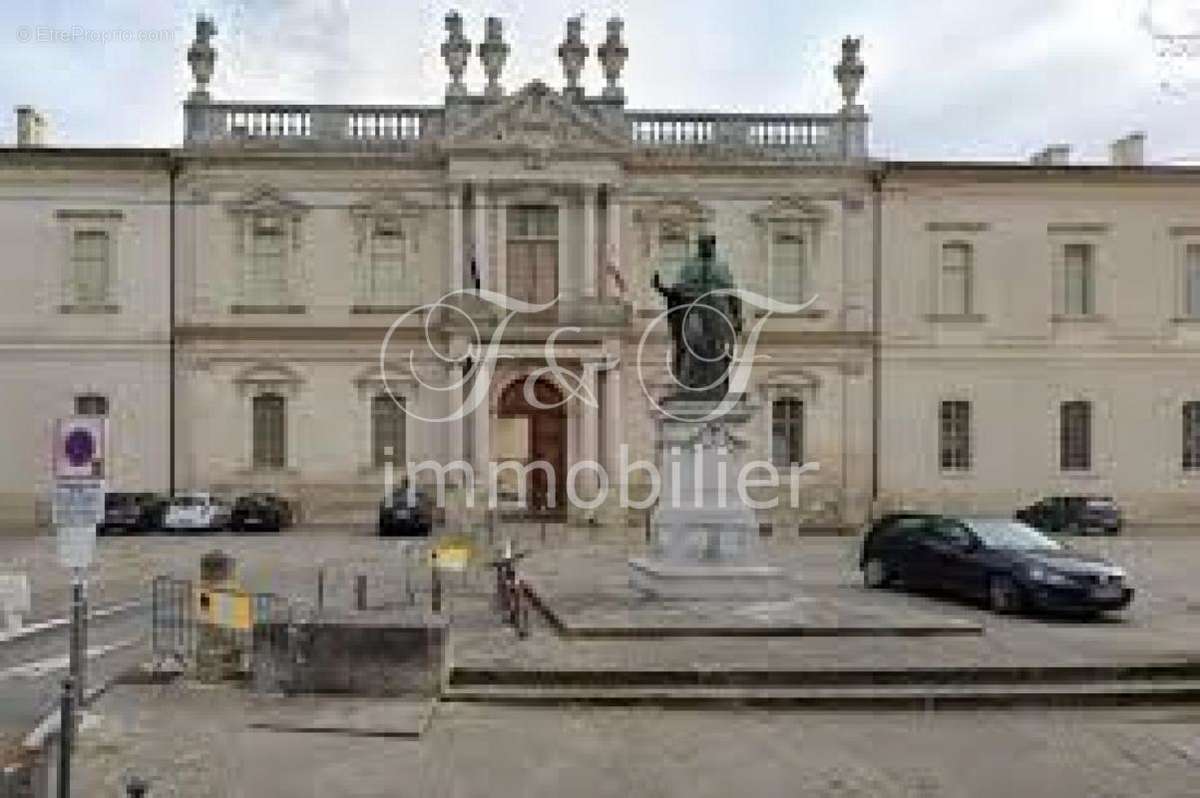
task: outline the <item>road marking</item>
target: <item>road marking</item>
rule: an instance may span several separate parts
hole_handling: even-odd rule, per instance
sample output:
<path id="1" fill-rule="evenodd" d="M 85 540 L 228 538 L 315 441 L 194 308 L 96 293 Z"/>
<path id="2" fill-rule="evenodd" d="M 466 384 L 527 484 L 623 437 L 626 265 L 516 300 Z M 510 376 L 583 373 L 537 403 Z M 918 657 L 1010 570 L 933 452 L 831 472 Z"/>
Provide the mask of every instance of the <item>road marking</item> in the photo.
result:
<path id="1" fill-rule="evenodd" d="M 28 636 L 70 626 L 70 617 L 53 619 L 23 626 L 20 630 L 13 632 L 0 632 L 0 644 L 22 639 Z M 97 620 L 142 606 L 144 602 L 141 598 L 97 609 L 89 613 L 89 620 Z"/>
<path id="2" fill-rule="evenodd" d="M 8 668 L 0 672 L 0 681 L 11 678 L 37 678 L 56 671 L 66 669 L 69 664 L 69 654 L 30 662 Z M 133 646 L 142 640 L 138 637 L 120 641 L 111 644 L 89 648 L 87 652 L 87 660 L 95 659 L 106 655 L 112 652 Z"/>

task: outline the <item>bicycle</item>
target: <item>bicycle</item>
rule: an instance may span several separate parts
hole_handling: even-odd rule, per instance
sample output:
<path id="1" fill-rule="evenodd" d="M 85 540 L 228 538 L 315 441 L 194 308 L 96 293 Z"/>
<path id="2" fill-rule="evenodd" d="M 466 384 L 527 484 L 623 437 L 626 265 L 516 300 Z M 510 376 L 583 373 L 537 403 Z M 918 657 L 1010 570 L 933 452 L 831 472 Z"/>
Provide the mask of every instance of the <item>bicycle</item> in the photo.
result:
<path id="1" fill-rule="evenodd" d="M 489 566 L 495 568 L 497 576 L 496 587 L 496 606 L 502 617 L 513 626 L 519 637 L 527 637 L 529 630 L 529 617 L 528 602 L 522 597 L 525 591 L 524 584 L 517 572 L 517 564 L 528 552 L 515 553 L 507 550 L 500 558 L 489 562 Z"/>

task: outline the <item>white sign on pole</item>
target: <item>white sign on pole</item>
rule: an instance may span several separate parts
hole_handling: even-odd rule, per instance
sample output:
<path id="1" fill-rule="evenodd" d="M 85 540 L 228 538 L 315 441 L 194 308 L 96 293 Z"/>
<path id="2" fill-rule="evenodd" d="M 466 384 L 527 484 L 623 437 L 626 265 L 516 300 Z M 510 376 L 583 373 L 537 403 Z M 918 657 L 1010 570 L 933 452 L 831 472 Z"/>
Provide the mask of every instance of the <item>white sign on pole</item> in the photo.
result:
<path id="1" fill-rule="evenodd" d="M 104 477 L 106 418 L 85 416 L 60 419 L 56 425 L 53 452 L 54 475 L 56 479 L 69 479 L 86 478 L 99 479 Z"/>
<path id="2" fill-rule="evenodd" d="M 94 554 L 96 539 L 96 532 L 94 524 L 86 526 L 62 526 L 57 529 L 57 547 L 60 564 L 64 567 L 72 569 L 85 569 L 91 564 Z"/>
<path id="3" fill-rule="evenodd" d="M 5 573 L 0 575 L 0 607 L 5 612 L 28 613 L 30 609 L 30 589 L 27 575 L 22 573 Z"/>
<path id="4" fill-rule="evenodd" d="M 58 480 L 53 488 L 52 519 L 54 525 L 60 527 L 80 527 L 102 523 L 104 519 L 105 501 L 105 484 L 103 480 L 86 479 Z"/>

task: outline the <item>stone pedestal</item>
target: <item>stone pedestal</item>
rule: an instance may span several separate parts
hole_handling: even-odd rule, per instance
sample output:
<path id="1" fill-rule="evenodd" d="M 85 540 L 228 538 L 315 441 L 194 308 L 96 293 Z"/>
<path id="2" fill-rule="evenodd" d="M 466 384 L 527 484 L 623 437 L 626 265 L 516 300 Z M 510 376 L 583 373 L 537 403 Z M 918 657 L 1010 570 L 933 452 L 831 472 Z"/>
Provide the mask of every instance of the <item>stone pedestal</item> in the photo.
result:
<path id="1" fill-rule="evenodd" d="M 659 598 L 768 600 L 782 598 L 788 591 L 782 571 L 768 564 L 761 547 L 754 511 L 743 502 L 736 486 L 749 451 L 746 438 L 757 409 L 740 398 L 729 412 L 708 421 L 690 421 L 707 415 L 713 403 L 670 400 L 663 406 L 673 417 L 659 418 L 659 465 L 663 489 L 654 515 L 652 548 L 648 557 L 630 559 L 631 585 L 643 594 Z"/>

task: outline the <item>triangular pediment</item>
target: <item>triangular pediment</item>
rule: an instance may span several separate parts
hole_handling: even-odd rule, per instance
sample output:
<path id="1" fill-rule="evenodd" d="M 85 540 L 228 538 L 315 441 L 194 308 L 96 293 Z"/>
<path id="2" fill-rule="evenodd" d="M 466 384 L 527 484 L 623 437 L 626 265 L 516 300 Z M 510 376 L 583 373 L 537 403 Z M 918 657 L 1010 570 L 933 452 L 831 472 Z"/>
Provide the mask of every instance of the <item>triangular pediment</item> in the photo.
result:
<path id="1" fill-rule="evenodd" d="M 443 146 L 452 150 L 468 150 L 511 151 L 516 153 L 619 154 L 627 148 L 627 143 L 620 133 L 558 94 L 540 81 L 533 81 L 518 92 L 478 116 L 447 137 Z"/>

